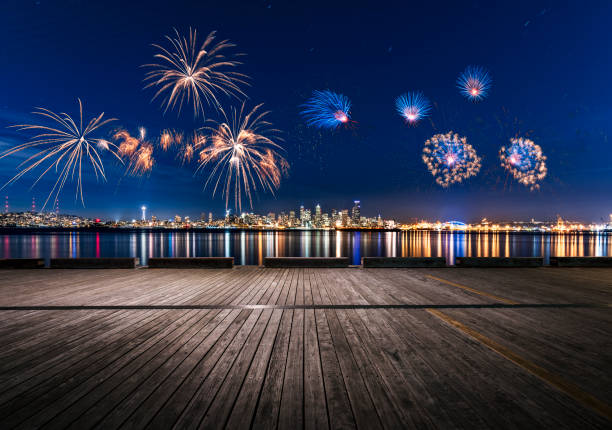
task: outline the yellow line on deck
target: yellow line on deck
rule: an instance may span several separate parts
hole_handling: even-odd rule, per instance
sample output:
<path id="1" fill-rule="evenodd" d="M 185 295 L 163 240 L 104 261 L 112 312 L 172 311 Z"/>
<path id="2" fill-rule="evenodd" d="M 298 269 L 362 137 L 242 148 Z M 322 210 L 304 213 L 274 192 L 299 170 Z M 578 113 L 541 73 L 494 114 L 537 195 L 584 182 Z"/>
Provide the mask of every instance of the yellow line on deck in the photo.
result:
<path id="1" fill-rule="evenodd" d="M 426 275 L 427 277 L 449 285 L 477 294 L 494 299 L 495 300 L 508 304 L 518 304 L 520 303 L 507 299 L 488 293 L 460 284 L 450 281 L 431 275 Z"/>
<path id="2" fill-rule="evenodd" d="M 428 308 L 426 311 L 475 339 L 500 355 L 524 369 L 569 396 L 582 405 L 593 410 L 607 419 L 612 420 L 612 407 L 593 396 L 572 383 L 552 373 L 532 362 L 522 357 L 506 347 L 489 338 L 477 331 L 466 326 L 447 315 L 435 309 Z"/>

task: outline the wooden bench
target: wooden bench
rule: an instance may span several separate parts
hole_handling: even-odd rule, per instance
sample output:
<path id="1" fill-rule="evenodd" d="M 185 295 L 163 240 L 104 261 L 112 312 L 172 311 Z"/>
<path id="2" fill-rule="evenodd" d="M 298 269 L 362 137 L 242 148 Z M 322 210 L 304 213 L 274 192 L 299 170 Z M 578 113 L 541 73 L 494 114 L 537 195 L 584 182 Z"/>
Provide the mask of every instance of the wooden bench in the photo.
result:
<path id="1" fill-rule="evenodd" d="M 409 268 L 432 267 L 446 267 L 446 257 L 363 257 L 361 261 L 364 268 Z"/>
<path id="2" fill-rule="evenodd" d="M 35 269 L 44 268 L 44 260 L 36 258 L 17 258 L 15 259 L 0 259 L 0 269 Z"/>
<path id="3" fill-rule="evenodd" d="M 50 268 L 55 269 L 132 269 L 137 267 L 138 262 L 138 258 L 57 258 L 50 260 Z"/>
<path id="4" fill-rule="evenodd" d="M 234 257 L 175 257 L 173 258 L 149 258 L 148 263 L 148 268 L 225 268 L 232 268 L 234 263 Z"/>
<path id="5" fill-rule="evenodd" d="M 349 259 L 346 257 L 266 257 L 264 260 L 264 266 L 270 268 L 345 268 L 349 266 Z"/>
<path id="6" fill-rule="evenodd" d="M 550 257 L 550 265 L 558 267 L 612 267 L 612 257 Z"/>
<path id="7" fill-rule="evenodd" d="M 508 267 L 519 268 L 530 267 L 541 267 L 543 264 L 543 257 L 456 257 L 456 267 Z"/>

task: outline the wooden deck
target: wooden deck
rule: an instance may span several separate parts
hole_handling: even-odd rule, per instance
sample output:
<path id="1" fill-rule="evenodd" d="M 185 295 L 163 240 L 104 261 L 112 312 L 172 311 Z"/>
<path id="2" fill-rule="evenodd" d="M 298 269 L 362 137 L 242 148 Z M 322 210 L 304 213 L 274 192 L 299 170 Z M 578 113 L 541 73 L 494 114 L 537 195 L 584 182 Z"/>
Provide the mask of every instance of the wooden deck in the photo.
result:
<path id="1" fill-rule="evenodd" d="M 0 271 L 0 428 L 104 428 L 259 428 L 263 429 L 338 428 L 612 428 L 612 269 L 269 269 L 241 266 L 233 269 L 205 270 L 146 269 L 128 270 L 44 270 Z"/>

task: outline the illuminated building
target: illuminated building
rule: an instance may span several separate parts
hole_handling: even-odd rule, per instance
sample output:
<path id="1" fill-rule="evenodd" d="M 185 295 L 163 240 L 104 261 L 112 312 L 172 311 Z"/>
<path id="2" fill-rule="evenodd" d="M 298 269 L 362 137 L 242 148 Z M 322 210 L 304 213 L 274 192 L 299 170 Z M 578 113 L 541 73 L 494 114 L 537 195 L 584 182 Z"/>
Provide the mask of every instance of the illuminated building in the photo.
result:
<path id="1" fill-rule="evenodd" d="M 360 212 L 360 201 L 356 200 L 352 209 L 351 218 L 352 224 L 355 226 L 359 226 L 360 224 L 361 217 Z"/>

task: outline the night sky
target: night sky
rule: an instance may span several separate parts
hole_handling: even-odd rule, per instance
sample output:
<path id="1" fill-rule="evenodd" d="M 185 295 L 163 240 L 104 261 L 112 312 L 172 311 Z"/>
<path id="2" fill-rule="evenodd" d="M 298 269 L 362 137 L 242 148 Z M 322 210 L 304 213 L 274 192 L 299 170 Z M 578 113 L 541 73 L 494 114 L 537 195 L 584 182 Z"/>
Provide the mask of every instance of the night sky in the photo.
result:
<path id="1" fill-rule="evenodd" d="M 165 127 L 191 131 L 204 125 L 188 110 L 163 114 L 159 101 L 151 101 L 153 90 L 143 90 L 144 64 L 152 62 L 155 51 L 150 44 L 163 42 L 164 34 L 196 28 L 202 37 L 213 29 L 239 46 L 234 52 L 246 53 L 239 71 L 251 77 L 247 105 L 264 104 L 275 127 L 280 129 L 291 170 L 275 196 L 259 193 L 252 210 L 261 213 L 295 210 L 301 203 L 311 207 L 320 202 L 324 211 L 350 207 L 356 198 L 362 201 L 362 213 L 408 221 L 418 218 L 471 221 L 486 217 L 508 219 L 553 219 L 558 213 L 566 218 L 597 222 L 612 212 L 611 122 L 612 60 L 610 42 L 611 2 L 513 1 L 500 6 L 490 2 L 363 2 L 225 1 L 96 1 L 4 0 L 0 9 L 0 150 L 25 141 L 29 135 L 6 127 L 37 120 L 29 113 L 37 106 L 77 115 L 77 98 L 82 98 L 87 119 L 103 111 L 134 134 L 141 125 L 154 137 Z M 175 214 L 196 216 L 208 210 L 221 217 L 225 201 L 204 188 L 205 175 L 194 176 L 195 165 L 183 166 L 171 156 L 160 156 L 150 176 L 139 178 L 124 176 L 124 167 L 106 157 L 107 183 L 97 183 L 92 175 L 85 175 L 85 209 L 74 197 L 75 184 L 67 184 L 60 198 L 60 212 L 114 219 L 136 218 L 143 203 L 150 208 L 149 213 L 165 218 Z M 437 185 L 420 158 L 425 139 L 452 130 L 466 137 L 483 159 L 480 175 L 444 190 Z M 535 193 L 511 179 L 499 165 L 498 149 L 518 133 L 540 145 L 548 159 L 549 175 Z M 299 108 L 315 89 L 331 89 L 351 98 L 353 126 L 329 132 L 305 127 Z M 471 63 L 487 67 L 494 81 L 489 97 L 476 105 L 466 100 L 455 86 L 456 77 Z M 429 120 L 409 128 L 395 112 L 394 101 L 400 93 L 420 89 L 435 104 Z M 27 176 L 0 193 L 8 195 L 12 211 L 27 209 L 33 196 L 42 203 L 52 186 L 53 176 L 30 189 L 36 176 Z M 21 156 L 0 160 L 0 182 L 4 183 L 14 175 Z M 240 105 L 236 99 L 221 98 L 223 106 Z M 215 111 L 210 108 L 206 115 L 215 118 Z"/>

